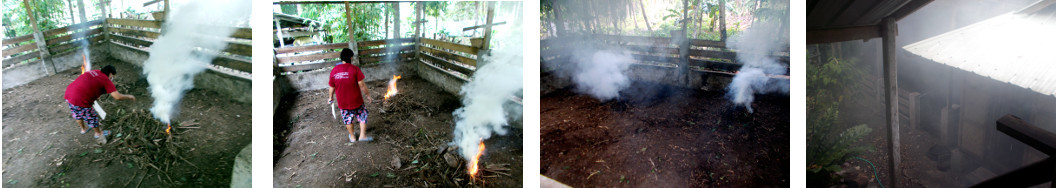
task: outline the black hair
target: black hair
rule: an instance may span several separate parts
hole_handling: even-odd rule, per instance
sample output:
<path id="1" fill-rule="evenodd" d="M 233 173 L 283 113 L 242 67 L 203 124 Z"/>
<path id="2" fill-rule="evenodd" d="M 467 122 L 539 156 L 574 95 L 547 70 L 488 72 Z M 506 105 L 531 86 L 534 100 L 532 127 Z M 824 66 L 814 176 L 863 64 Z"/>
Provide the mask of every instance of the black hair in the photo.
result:
<path id="1" fill-rule="evenodd" d="M 109 75 L 117 75 L 116 68 L 111 65 L 105 65 L 101 70 L 102 73 Z"/>
<path id="2" fill-rule="evenodd" d="M 340 55 L 340 58 L 343 62 L 351 64 L 352 62 L 352 58 L 354 54 L 354 53 L 351 49 L 347 48 L 343 48 Z"/>

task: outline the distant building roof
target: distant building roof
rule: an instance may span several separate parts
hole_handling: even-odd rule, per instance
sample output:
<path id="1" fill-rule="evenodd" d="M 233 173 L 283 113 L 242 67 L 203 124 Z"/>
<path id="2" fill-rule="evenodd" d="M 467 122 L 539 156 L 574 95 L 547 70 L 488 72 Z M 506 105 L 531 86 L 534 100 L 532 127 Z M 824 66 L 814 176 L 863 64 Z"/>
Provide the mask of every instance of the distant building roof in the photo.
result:
<path id="1" fill-rule="evenodd" d="M 1056 96 L 1056 5 L 1056 0 L 1044 0 L 1019 11 L 999 16 L 962 28 L 958 29 L 912 44 L 902 47 L 907 51 L 933 61 L 1000 81 L 1005 82 L 1038 92 L 1042 94 Z"/>

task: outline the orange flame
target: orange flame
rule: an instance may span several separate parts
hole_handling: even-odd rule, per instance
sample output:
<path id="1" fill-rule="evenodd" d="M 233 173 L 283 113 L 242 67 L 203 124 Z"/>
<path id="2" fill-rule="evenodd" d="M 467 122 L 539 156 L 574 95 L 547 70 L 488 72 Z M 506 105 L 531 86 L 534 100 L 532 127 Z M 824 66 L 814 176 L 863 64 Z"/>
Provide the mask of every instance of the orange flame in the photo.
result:
<path id="1" fill-rule="evenodd" d="M 397 94 L 397 80 L 401 78 L 401 76 L 393 75 L 393 77 L 390 81 L 386 92 L 383 99 L 387 101 L 387 99 Z"/>
<path id="2" fill-rule="evenodd" d="M 82 54 L 82 59 L 83 61 L 81 69 L 82 74 L 84 74 L 87 70 L 86 71 L 88 63 L 85 55 Z"/>
<path id="3" fill-rule="evenodd" d="M 167 135 L 171 135 L 171 124 L 167 124 L 167 129 L 166 127 L 165 132 Z"/>
<path id="4" fill-rule="evenodd" d="M 485 150 L 485 145 L 482 138 L 481 138 L 480 143 L 478 149 L 478 153 L 474 156 L 471 162 L 471 166 L 469 169 L 469 173 L 471 177 L 471 178 L 475 178 L 479 169 L 479 160 Z"/>

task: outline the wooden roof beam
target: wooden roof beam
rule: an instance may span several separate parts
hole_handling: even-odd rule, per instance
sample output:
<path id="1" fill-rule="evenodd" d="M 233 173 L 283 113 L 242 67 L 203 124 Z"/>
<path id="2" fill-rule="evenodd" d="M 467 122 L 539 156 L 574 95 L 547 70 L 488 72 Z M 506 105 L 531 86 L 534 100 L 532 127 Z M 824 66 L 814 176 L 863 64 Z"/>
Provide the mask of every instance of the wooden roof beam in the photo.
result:
<path id="1" fill-rule="evenodd" d="M 881 28 L 877 25 L 870 25 L 868 26 L 863 26 L 839 28 L 808 30 L 807 33 L 807 44 L 831 43 L 838 42 L 856 40 L 866 40 L 881 37 Z"/>

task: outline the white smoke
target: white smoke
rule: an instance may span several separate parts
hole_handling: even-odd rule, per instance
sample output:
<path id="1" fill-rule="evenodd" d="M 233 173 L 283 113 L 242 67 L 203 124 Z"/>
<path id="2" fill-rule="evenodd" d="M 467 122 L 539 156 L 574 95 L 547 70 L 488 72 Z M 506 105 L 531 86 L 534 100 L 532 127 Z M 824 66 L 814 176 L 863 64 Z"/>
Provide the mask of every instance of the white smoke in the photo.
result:
<path id="1" fill-rule="evenodd" d="M 162 34 L 150 48 L 150 56 L 143 66 L 143 70 L 150 85 L 149 89 L 155 101 L 151 110 L 155 118 L 167 123 L 179 112 L 178 106 L 185 92 L 194 87 L 194 76 L 203 71 L 211 64 L 217 52 L 197 51 L 201 49 L 218 50 L 224 49 L 227 44 L 226 39 L 236 30 L 232 26 L 239 23 L 244 23 L 249 19 L 251 8 L 249 0 L 235 0 L 215 1 L 193 0 L 181 5 L 173 5 L 162 28 Z"/>
<path id="2" fill-rule="evenodd" d="M 785 94 L 789 93 L 789 79 L 772 79 L 767 75 L 785 75 L 788 67 L 779 64 L 772 54 L 789 48 L 789 36 L 784 31 L 788 31 L 789 24 L 778 21 L 779 19 L 766 19 L 755 23 L 741 34 L 731 39 L 730 47 L 737 50 L 737 59 L 744 64 L 728 87 L 727 97 L 736 105 L 743 105 L 751 114 L 752 110 L 751 103 L 754 99 L 754 94 L 781 92 Z M 783 6 L 788 7 L 787 0 Z"/>
<path id="3" fill-rule="evenodd" d="M 502 43 L 493 50 L 490 56 L 485 56 L 481 58 L 485 63 L 475 71 L 471 81 L 462 86 L 460 93 L 462 97 L 463 107 L 456 110 L 453 114 L 456 120 L 453 140 L 450 144 L 458 146 L 461 155 L 469 162 L 478 150 L 478 145 L 481 140 L 488 139 L 494 134 L 503 135 L 507 133 L 506 127 L 509 120 L 520 116 L 520 109 L 504 109 L 505 104 L 511 103 L 511 96 L 518 96 L 523 89 L 523 53 L 522 48 L 523 42 L 519 14 L 511 14 L 507 17 L 513 23 L 497 27 L 502 30 L 491 40 L 496 40 Z M 515 10 L 521 10 L 518 5 Z"/>
<path id="4" fill-rule="evenodd" d="M 600 100 L 605 101 L 619 97 L 619 92 L 630 86 L 630 80 L 624 73 L 634 61 L 629 52 L 621 50 L 604 50 L 585 49 L 578 50 L 572 54 L 572 61 L 574 64 L 574 71 L 571 76 L 576 85 L 577 92 L 588 94 Z"/>

